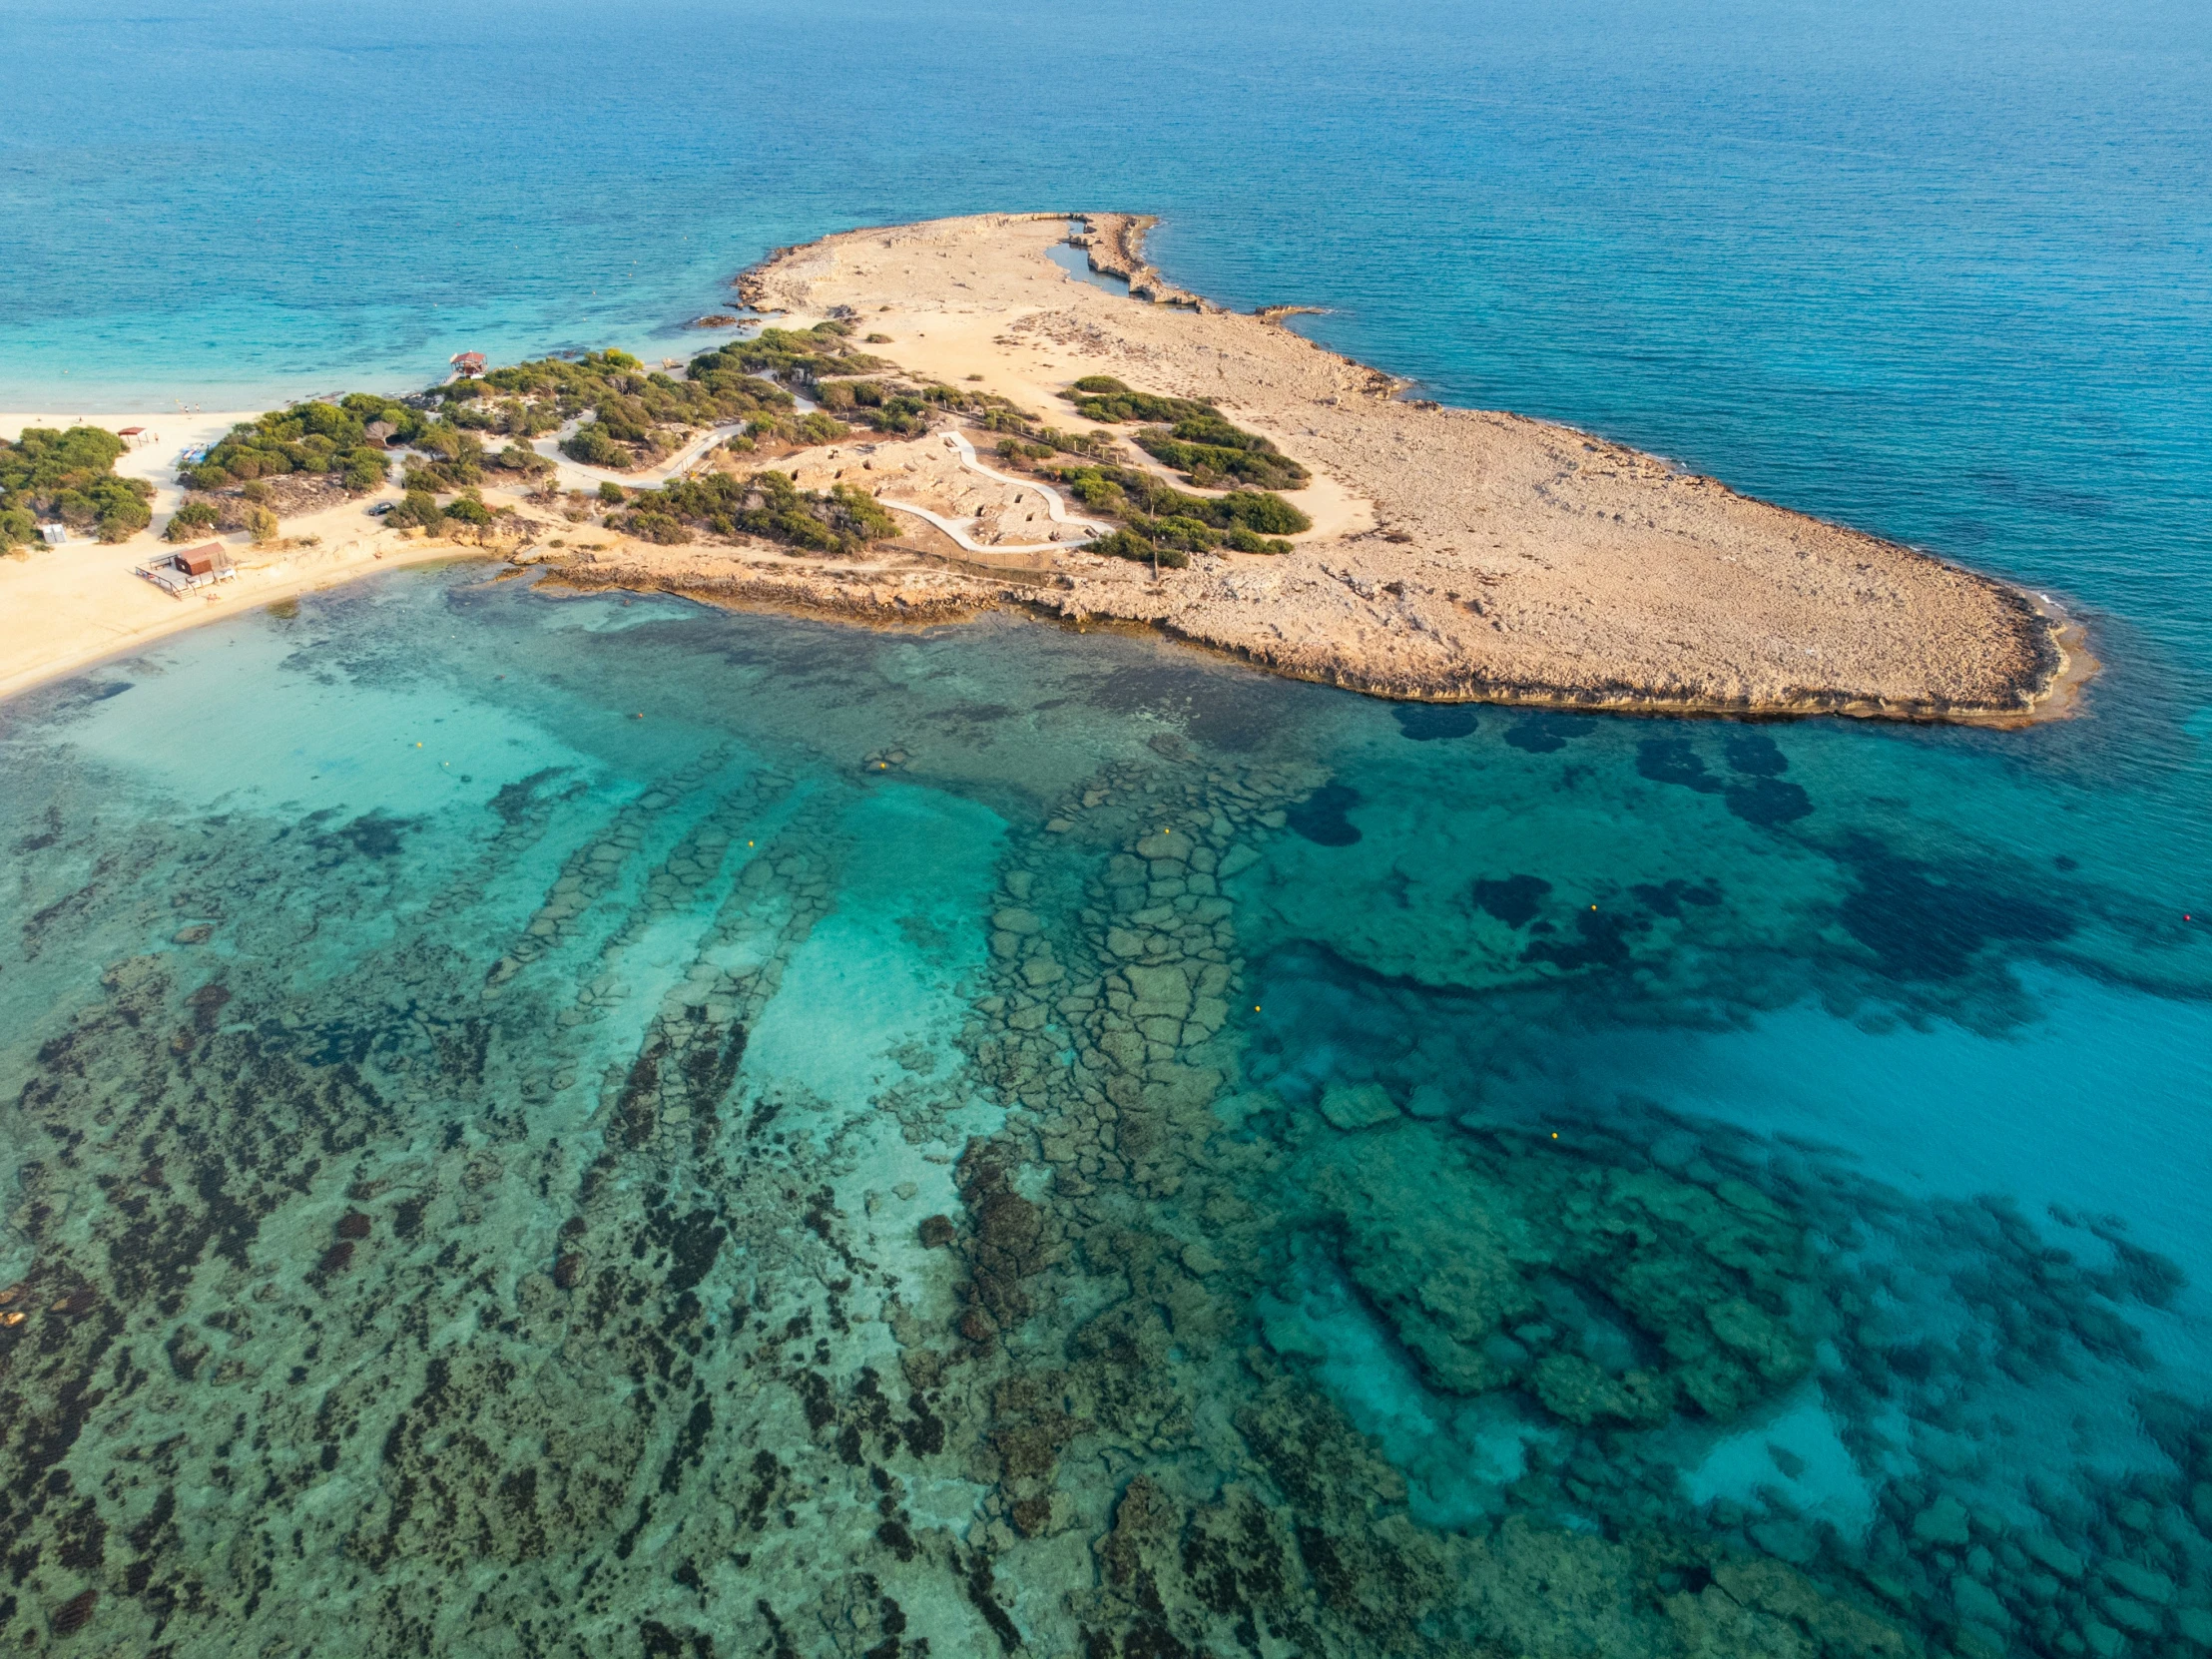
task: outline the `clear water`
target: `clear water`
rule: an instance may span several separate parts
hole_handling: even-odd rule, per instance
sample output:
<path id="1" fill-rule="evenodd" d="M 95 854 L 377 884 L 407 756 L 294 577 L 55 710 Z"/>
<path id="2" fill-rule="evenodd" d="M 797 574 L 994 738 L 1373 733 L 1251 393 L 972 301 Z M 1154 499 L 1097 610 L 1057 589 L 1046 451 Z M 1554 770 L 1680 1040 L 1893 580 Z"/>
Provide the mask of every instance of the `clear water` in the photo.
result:
<path id="1" fill-rule="evenodd" d="M 201 632 L 1 707 L 0 1154 L 8 1161 L 4 1428 L 7 1640 L 127 1653 L 2183 1653 L 2212 1643 L 2207 1182 L 2212 1020 L 2207 764 L 2207 24 L 2192 8 L 1598 9 L 1146 11 L 462 7 L 427 16 L 186 5 L 148 16 L 32 3 L 0 19 L 9 281 L 0 285 L 0 404 L 122 389 L 209 402 L 431 375 L 450 351 L 662 339 L 760 250 L 840 225 L 1006 205 L 1154 208 L 1165 269 L 1230 302 L 1325 302 L 1315 333 L 1454 397 L 1555 415 L 2062 594 L 2109 663 L 2079 720 L 2020 734 L 1407 712 L 1211 663 L 1157 642 L 1016 624 L 881 635 L 416 570 Z"/>

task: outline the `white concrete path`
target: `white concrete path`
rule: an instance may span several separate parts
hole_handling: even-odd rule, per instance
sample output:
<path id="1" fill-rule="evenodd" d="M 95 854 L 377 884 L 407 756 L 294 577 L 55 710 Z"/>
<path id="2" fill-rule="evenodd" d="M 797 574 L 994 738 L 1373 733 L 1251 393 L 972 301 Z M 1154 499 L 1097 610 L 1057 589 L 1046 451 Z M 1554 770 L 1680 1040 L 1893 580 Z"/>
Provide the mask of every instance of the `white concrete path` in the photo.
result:
<path id="1" fill-rule="evenodd" d="M 986 545 L 977 543 L 955 523 L 930 510 L 881 496 L 876 498 L 881 506 L 921 517 L 953 538 L 964 550 L 981 554 L 1022 554 L 1071 549 L 1110 533 L 1103 524 L 1071 515 L 1056 492 L 1033 479 L 1019 478 L 997 472 L 981 463 L 971 442 L 957 430 L 944 433 L 945 445 L 955 450 L 961 466 L 994 482 L 1040 493 L 1052 521 L 1073 526 L 1085 532 L 1078 540 L 1014 545 Z"/>

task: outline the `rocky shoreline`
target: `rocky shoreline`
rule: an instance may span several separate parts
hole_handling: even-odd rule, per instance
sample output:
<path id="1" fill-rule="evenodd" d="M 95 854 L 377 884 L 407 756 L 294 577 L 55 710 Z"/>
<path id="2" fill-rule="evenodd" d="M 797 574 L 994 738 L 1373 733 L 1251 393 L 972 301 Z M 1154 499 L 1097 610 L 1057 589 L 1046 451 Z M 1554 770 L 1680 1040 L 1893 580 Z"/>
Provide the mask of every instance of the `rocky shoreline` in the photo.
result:
<path id="1" fill-rule="evenodd" d="M 1210 624 L 1197 604 L 1113 572 L 1013 577 L 923 561 L 849 569 L 790 562 L 768 564 L 745 554 L 620 544 L 606 551 L 575 555 L 552 566 L 555 580 L 577 589 L 658 592 L 734 608 L 775 611 L 851 624 L 897 627 L 962 623 L 990 611 L 1008 611 L 1080 629 L 1095 626 L 1140 628 L 1272 674 L 1393 701 L 1447 704 L 1470 703 L 1572 712 L 1659 716 L 1872 718 L 1930 723 L 2019 725 L 2075 689 L 2079 670 L 2092 666 L 2076 637 L 2060 648 L 2062 619 L 2046 617 L 2021 595 L 2005 592 L 2030 621 L 2024 628 L 2036 651 L 2016 686 L 2016 706 L 1997 709 L 1940 699 L 1883 700 L 1830 691 L 1752 698 L 1695 697 L 1658 691 L 1618 678 L 1571 684 L 1514 681 L 1477 673 L 1427 678 L 1375 671 L 1329 650 L 1301 650 L 1251 643 Z"/>

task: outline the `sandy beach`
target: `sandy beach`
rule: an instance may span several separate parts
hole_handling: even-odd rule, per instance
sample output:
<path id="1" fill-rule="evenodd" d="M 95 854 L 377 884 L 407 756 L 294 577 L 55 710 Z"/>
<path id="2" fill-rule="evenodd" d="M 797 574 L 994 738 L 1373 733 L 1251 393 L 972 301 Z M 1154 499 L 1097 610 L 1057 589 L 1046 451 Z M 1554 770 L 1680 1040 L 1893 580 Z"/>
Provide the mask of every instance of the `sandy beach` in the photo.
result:
<path id="1" fill-rule="evenodd" d="M 1311 471 L 1294 502 L 1313 522 L 1286 554 L 1202 553 L 1173 573 L 1083 552 L 1075 507 L 1038 484 L 992 472 L 975 453 L 996 440 L 979 430 L 876 441 L 867 433 L 774 461 L 807 489 L 862 486 L 898 514 L 904 533 L 856 555 L 805 556 L 743 539 L 665 548 L 594 529 L 585 547 L 532 550 L 573 586 L 662 590 L 714 601 L 879 621 L 934 620 L 1008 607 L 1068 622 L 1142 625 L 1270 671 L 1392 698 L 1675 713 L 1829 714 L 2009 724 L 2065 712 L 2092 661 L 2045 601 L 1933 556 L 1748 497 L 1621 445 L 1523 416 L 1403 400 L 1401 383 L 1287 331 L 1280 308 L 1245 316 L 1168 285 L 1142 260 L 1143 220 L 1113 214 L 1083 218 L 1093 269 L 1134 276 L 1145 300 L 1078 278 L 1047 257 L 1071 232 L 1068 216 L 994 215 L 848 233 L 779 253 L 736 280 L 742 297 L 786 326 L 864 317 L 870 349 L 916 380 L 979 386 L 1064 429 L 1130 435 L 1074 416 L 1061 393 L 1078 377 L 1108 373 L 1145 392 L 1207 400 Z M 472 551 L 380 530 L 357 500 L 285 523 L 286 550 L 234 549 L 242 579 L 180 602 L 131 574 L 160 545 L 151 532 L 115 548 L 76 544 L 0 560 L 0 696 L 162 634 L 390 563 Z M 157 482 L 156 527 L 176 504 L 175 457 L 248 415 L 225 413 L 163 423 L 127 415 L 96 424 L 163 427 L 118 468 Z M 645 488 L 696 465 L 743 466 L 707 449 L 706 434 L 628 485 Z M 562 461 L 562 482 L 590 487 L 603 474 Z M 519 493 L 487 489 L 487 502 L 518 505 Z M 0 416 L 11 436 L 30 416 Z"/>
<path id="2" fill-rule="evenodd" d="M 112 546 L 84 539 L 0 557 L 0 699 L 142 646 L 167 635 L 393 565 L 476 555 L 477 549 L 383 531 L 366 509 L 397 494 L 389 488 L 369 497 L 284 521 L 281 544 L 255 549 L 241 536 L 220 536 L 240 572 L 236 579 L 179 599 L 134 573 L 136 567 L 172 549 L 152 529 Z M 159 432 L 161 439 L 128 452 L 115 464 L 118 475 L 142 477 L 156 485 L 155 529 L 183 499 L 174 468 L 180 451 L 215 438 L 255 413 L 232 411 L 192 416 L 0 414 L 0 436 L 14 440 L 25 426 L 97 425 L 115 430 L 138 424 Z"/>

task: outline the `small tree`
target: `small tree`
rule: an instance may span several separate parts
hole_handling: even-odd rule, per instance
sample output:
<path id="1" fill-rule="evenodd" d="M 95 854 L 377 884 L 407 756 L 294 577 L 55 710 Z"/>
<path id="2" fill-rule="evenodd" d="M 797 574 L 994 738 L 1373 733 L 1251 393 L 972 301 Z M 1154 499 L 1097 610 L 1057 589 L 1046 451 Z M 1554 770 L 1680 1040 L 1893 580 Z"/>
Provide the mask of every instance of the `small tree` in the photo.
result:
<path id="1" fill-rule="evenodd" d="M 276 540 L 280 532 L 280 525 L 276 514 L 267 506 L 256 503 L 247 506 L 244 517 L 245 526 L 255 546 L 266 546 Z"/>
<path id="2" fill-rule="evenodd" d="M 427 491 L 410 489 L 402 500 L 385 518 L 384 523 L 391 528 L 419 527 L 433 532 L 441 525 L 444 515 L 433 495 Z"/>
<path id="3" fill-rule="evenodd" d="M 219 516 L 213 504 L 202 501 L 192 501 L 183 505 L 172 515 L 165 529 L 165 538 L 174 544 L 191 540 L 200 535 L 214 533 L 219 522 Z"/>

